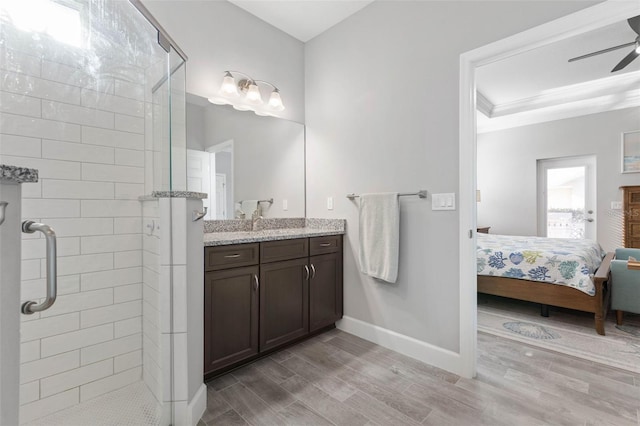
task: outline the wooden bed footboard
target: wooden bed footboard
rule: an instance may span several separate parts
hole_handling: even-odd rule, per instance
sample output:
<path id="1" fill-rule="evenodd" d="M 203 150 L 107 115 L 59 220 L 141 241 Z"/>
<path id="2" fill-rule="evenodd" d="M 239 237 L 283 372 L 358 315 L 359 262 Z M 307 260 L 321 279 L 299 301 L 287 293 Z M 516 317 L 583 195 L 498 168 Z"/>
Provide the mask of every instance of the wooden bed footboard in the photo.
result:
<path id="1" fill-rule="evenodd" d="M 477 292 L 506 297 L 554 306 L 594 313 L 595 327 L 598 334 L 604 335 L 604 321 L 606 317 L 610 299 L 610 291 L 608 291 L 608 283 L 610 279 L 610 265 L 615 253 L 607 253 L 600 266 L 594 275 L 594 282 L 596 293 L 593 297 L 572 287 L 505 277 L 477 275 Z"/>

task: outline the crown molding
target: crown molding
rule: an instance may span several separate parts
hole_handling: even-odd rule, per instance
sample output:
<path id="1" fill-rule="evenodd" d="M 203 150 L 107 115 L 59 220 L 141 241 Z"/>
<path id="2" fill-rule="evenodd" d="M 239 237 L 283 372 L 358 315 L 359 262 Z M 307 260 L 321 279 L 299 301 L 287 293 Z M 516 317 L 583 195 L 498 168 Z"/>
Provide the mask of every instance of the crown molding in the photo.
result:
<path id="1" fill-rule="evenodd" d="M 484 117 L 478 115 L 478 131 L 481 133 L 537 123 L 626 108 L 640 106 L 640 70 L 590 81 L 548 90 L 535 96 L 501 104 L 492 104 L 485 95 L 478 91 L 476 93 L 476 102 L 477 110 L 483 113 Z"/>
<path id="2" fill-rule="evenodd" d="M 476 91 L 476 103 L 477 109 L 481 112 L 487 117 L 491 118 L 493 115 L 494 104 L 489 101 L 487 97 L 483 95 L 480 91 Z"/>
<path id="3" fill-rule="evenodd" d="M 636 71 L 619 75 L 611 76 L 600 79 L 549 90 L 539 95 L 507 103 L 494 105 L 489 117 L 493 118 L 536 110 L 574 102 L 583 101 L 609 95 L 614 99 L 616 94 L 624 93 L 630 90 L 640 88 L 640 71 Z"/>
<path id="4" fill-rule="evenodd" d="M 535 109 L 489 118 L 478 116 L 477 127 L 478 133 L 484 133 L 516 127 L 545 122 L 570 118 L 586 115 L 640 106 L 640 90 L 636 88 L 621 93 L 605 94 L 600 96 L 552 105 Z"/>

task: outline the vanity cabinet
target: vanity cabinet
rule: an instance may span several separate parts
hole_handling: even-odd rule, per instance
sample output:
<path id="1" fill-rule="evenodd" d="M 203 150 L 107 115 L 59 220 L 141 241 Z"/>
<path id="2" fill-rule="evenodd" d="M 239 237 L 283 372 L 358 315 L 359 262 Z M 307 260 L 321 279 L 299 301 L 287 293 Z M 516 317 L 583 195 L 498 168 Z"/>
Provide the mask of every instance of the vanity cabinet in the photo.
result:
<path id="1" fill-rule="evenodd" d="M 304 336 L 309 333 L 309 282 L 306 277 L 307 257 L 293 260 L 264 264 L 260 268 L 261 285 L 260 292 L 260 350 L 266 350 L 274 348 Z"/>
<path id="2" fill-rule="evenodd" d="M 325 236 L 213 247 L 205 247 L 205 278 L 204 371 L 207 378 L 229 369 L 326 328 L 332 327 L 336 321 L 342 317 L 342 288 L 343 284 L 342 247 L 342 235 Z"/>
<path id="3" fill-rule="evenodd" d="M 342 236 L 336 235 L 333 236 L 311 238 L 310 251 L 309 266 L 311 271 L 310 284 L 310 296 L 309 318 L 310 333 L 333 324 L 343 316 L 343 281 Z"/>
<path id="4" fill-rule="evenodd" d="M 259 346 L 259 265 L 259 244 L 243 244 L 243 245 L 212 247 L 205 250 L 204 321 L 204 371 L 214 371 L 257 354 Z"/>

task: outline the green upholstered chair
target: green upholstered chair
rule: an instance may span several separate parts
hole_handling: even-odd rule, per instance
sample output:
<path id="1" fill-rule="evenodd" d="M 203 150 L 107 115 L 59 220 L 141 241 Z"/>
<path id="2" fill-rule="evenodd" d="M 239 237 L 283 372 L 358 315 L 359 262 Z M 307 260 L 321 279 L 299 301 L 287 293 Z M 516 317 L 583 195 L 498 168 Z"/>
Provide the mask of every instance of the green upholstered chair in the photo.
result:
<path id="1" fill-rule="evenodd" d="M 640 249 L 628 248 L 620 248 L 616 249 L 615 258 L 611 264 L 611 273 L 612 309 L 616 310 L 616 321 L 618 325 L 622 324 L 623 316 L 623 312 L 628 312 L 640 314 L 640 270 L 631 270 L 627 268 L 627 261 L 630 256 L 640 261 Z"/>

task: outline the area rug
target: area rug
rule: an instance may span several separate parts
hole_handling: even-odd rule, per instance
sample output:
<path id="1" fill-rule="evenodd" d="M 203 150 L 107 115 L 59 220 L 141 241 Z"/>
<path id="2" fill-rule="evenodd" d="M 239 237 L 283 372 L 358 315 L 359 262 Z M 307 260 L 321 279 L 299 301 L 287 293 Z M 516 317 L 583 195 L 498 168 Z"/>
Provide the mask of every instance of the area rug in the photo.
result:
<path id="1" fill-rule="evenodd" d="M 595 332 L 593 314 L 558 308 L 550 307 L 550 317 L 540 316 L 540 305 L 501 297 L 478 294 L 478 331 L 523 342 L 535 346 L 634 372 L 640 373 L 640 315 L 625 314 L 624 325 L 616 326 L 615 317 L 611 312 L 605 323 L 605 336 L 599 335 Z"/>

